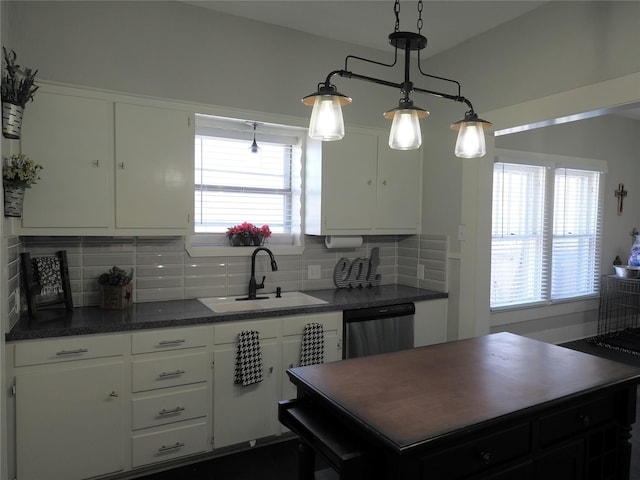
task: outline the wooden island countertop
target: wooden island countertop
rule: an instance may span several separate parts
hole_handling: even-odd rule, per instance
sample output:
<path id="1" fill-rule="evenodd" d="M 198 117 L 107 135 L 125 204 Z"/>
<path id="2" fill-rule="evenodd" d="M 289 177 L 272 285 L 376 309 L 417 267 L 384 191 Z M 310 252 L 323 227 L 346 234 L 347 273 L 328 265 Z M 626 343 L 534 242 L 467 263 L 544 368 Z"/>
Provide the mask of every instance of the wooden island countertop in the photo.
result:
<path id="1" fill-rule="evenodd" d="M 369 458 L 386 459 L 376 471 L 384 470 L 412 478 L 426 478 L 419 471 L 439 472 L 438 459 L 451 448 L 455 458 L 463 459 L 466 451 L 458 451 L 461 445 L 484 438 L 499 438 L 506 431 L 504 441 L 487 442 L 506 451 L 521 440 L 522 446 L 513 454 L 485 453 L 479 467 L 460 468 L 465 475 L 499 466 L 522 464 L 525 471 L 538 472 L 543 457 L 556 448 L 564 449 L 566 439 L 579 439 L 582 443 L 578 472 L 589 470 L 587 447 L 591 433 L 610 425 L 617 439 L 613 448 L 623 460 L 616 471 L 628 469 L 630 450 L 628 435 L 635 416 L 636 385 L 640 378 L 640 369 L 550 344 L 507 333 L 500 333 L 388 354 L 364 357 L 331 363 L 290 369 L 287 374 L 298 389 L 298 405 L 312 405 L 323 418 L 338 419 L 337 424 L 360 443 L 363 451 L 377 452 Z M 432 478 L 464 478 L 455 476 L 456 466 L 452 475 Z M 428 458 L 432 458 L 434 470 L 430 470 Z M 412 458 L 408 467 L 402 457 Z M 562 416 L 563 411 L 569 411 L 568 418 Z M 536 474 L 530 478 L 543 478 Z"/>

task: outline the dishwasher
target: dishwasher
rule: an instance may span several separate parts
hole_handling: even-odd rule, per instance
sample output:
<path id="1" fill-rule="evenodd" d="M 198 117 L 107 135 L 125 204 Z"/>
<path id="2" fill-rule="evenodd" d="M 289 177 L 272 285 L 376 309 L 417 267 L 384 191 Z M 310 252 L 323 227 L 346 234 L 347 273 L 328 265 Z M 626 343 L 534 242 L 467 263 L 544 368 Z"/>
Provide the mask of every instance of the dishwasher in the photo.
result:
<path id="1" fill-rule="evenodd" d="M 413 302 L 349 310 L 343 311 L 343 359 L 353 358 L 382 353 L 392 352 L 407 349 L 414 347 L 414 322 L 415 306 Z"/>

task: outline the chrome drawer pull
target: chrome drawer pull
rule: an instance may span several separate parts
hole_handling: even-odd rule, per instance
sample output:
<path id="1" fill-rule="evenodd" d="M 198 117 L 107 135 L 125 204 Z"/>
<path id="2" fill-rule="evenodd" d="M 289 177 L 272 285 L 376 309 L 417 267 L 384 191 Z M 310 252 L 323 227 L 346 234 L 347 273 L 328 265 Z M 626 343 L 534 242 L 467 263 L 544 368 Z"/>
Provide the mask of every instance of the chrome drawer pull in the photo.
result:
<path id="1" fill-rule="evenodd" d="M 76 354 L 87 353 L 89 349 L 81 348 L 80 349 L 72 350 L 64 350 L 57 352 L 56 353 L 57 356 L 70 355 Z"/>
<path id="2" fill-rule="evenodd" d="M 160 452 L 168 451 L 180 448 L 185 446 L 185 444 L 181 442 L 177 442 L 173 445 L 167 446 L 163 445 L 157 450 Z"/>
<path id="3" fill-rule="evenodd" d="M 119 396 L 117 392 L 114 390 L 108 394 L 110 395 L 108 396 L 113 397 L 117 397 Z"/>
<path id="4" fill-rule="evenodd" d="M 178 376 L 183 374 L 187 372 L 184 370 L 176 370 L 172 372 L 163 372 L 159 374 L 159 377 L 165 377 Z"/>
<path id="5" fill-rule="evenodd" d="M 168 345 L 172 345 L 184 343 L 187 341 L 184 339 L 176 339 L 174 340 L 164 340 L 159 342 L 159 345 L 164 346 Z"/>
<path id="6" fill-rule="evenodd" d="M 178 406 L 173 409 L 167 410 L 168 409 L 163 409 L 157 413 L 159 414 L 157 415 L 167 415 L 172 414 L 179 413 L 185 410 L 185 408 L 183 407 Z"/>

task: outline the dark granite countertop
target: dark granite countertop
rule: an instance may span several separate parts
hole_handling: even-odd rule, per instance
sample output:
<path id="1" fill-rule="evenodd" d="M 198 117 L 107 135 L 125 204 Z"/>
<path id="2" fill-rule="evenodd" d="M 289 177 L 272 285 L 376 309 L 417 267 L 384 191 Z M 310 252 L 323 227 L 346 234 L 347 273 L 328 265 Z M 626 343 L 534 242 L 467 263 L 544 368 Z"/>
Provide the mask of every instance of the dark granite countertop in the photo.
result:
<path id="1" fill-rule="evenodd" d="M 67 336 L 132 331 L 148 329 L 198 325 L 300 314 L 363 308 L 414 301 L 420 301 L 447 298 L 449 294 L 400 285 L 383 285 L 378 287 L 359 289 L 334 289 L 307 291 L 303 292 L 329 303 L 299 307 L 278 308 L 236 313 L 215 313 L 196 299 L 138 303 L 124 310 L 104 310 L 97 307 L 79 307 L 69 310 L 54 308 L 38 310 L 37 318 L 30 318 L 25 313 L 6 336 L 6 341 L 14 341 Z"/>

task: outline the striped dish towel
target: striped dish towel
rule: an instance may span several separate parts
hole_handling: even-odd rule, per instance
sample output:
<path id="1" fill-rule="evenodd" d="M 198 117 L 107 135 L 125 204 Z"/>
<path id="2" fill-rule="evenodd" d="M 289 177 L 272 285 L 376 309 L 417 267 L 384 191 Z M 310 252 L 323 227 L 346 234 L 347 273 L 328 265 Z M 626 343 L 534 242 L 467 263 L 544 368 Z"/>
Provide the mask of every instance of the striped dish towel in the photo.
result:
<path id="1" fill-rule="evenodd" d="M 319 364 L 324 362 L 324 335 L 322 323 L 310 323 L 305 325 L 302 340 L 300 356 L 300 366 Z"/>
<path id="2" fill-rule="evenodd" d="M 238 337 L 238 343 L 235 367 L 235 378 L 234 383 L 246 386 L 263 381 L 263 366 L 262 355 L 259 338 L 259 332 L 250 330 L 241 332 Z"/>

